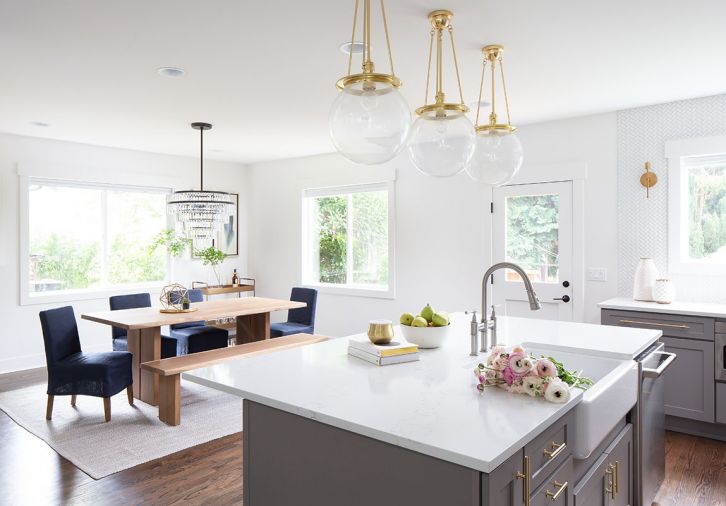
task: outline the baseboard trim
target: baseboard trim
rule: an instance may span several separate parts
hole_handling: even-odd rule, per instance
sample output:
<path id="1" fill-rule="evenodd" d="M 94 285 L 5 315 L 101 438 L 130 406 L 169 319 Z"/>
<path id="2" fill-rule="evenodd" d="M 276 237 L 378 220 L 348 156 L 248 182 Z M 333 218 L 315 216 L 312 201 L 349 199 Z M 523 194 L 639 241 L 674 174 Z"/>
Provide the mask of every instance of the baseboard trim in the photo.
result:
<path id="1" fill-rule="evenodd" d="M 700 421 L 692 420 L 671 416 L 666 416 L 665 428 L 671 431 L 685 433 L 687 434 L 726 442 L 726 425 L 709 423 Z"/>
<path id="2" fill-rule="evenodd" d="M 0 360 L 0 374 L 22 371 L 46 366 L 45 354 L 32 354 L 22 356 L 12 357 Z M 104 344 L 102 345 L 86 346 L 83 350 L 92 353 L 97 352 L 110 351 L 110 344 Z"/>

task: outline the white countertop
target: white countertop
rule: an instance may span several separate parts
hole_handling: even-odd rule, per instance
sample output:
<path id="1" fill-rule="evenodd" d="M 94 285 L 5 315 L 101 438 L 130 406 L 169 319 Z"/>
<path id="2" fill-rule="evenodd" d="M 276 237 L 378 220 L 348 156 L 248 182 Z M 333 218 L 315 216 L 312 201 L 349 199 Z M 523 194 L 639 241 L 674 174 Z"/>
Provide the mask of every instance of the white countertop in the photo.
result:
<path id="1" fill-rule="evenodd" d="M 514 395 L 492 387 L 481 394 L 475 388 L 474 368 L 483 358 L 469 356 L 469 325 L 467 316 L 460 313 L 452 316 L 452 332 L 446 346 L 435 350 L 421 350 L 421 361 L 380 367 L 347 355 L 348 338 L 343 338 L 266 355 L 240 359 L 183 374 L 185 379 L 232 393 L 257 402 L 379 440 L 487 473 L 494 469 L 580 401 L 582 393 L 576 389 L 567 404 L 554 404 L 524 395 Z M 500 337 L 512 344 L 529 342 L 570 351 L 588 349 L 589 354 L 630 360 L 659 338 L 660 331 L 620 328 L 516 318 L 500 318 Z"/>
<path id="2" fill-rule="evenodd" d="M 726 304 L 722 304 L 699 302 L 687 302 L 675 301 L 670 304 L 661 304 L 654 302 L 650 302 L 636 301 L 632 299 L 624 297 L 619 297 L 606 300 L 597 305 L 602 308 L 671 314 L 701 316 L 705 317 L 726 318 Z"/>

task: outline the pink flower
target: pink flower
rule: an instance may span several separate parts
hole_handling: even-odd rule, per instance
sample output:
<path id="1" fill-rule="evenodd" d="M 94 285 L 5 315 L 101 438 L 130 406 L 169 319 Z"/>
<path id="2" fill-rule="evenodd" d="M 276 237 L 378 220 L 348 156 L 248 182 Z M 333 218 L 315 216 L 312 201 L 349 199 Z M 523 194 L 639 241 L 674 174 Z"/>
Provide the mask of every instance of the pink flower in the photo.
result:
<path id="1" fill-rule="evenodd" d="M 495 356 L 497 356 L 506 351 L 505 347 L 503 346 L 497 345 L 499 346 L 494 346 L 490 351 L 490 355 Z"/>
<path id="2" fill-rule="evenodd" d="M 540 377 L 555 377 L 557 372 L 556 368 L 552 362 L 546 358 L 540 358 L 536 364 L 536 369 Z"/>
<path id="3" fill-rule="evenodd" d="M 511 367 L 506 367 L 503 371 L 503 378 L 507 385 L 511 386 L 514 381 L 514 380 L 518 378 L 517 374 L 513 371 Z"/>
<path id="4" fill-rule="evenodd" d="M 523 376 L 527 374 L 532 369 L 534 365 L 531 359 L 522 353 L 518 352 L 513 352 L 509 357 L 509 367 L 519 376 Z"/>
<path id="5" fill-rule="evenodd" d="M 517 353 L 524 354 L 525 350 L 523 347 L 518 345 L 513 348 L 513 353 Z"/>

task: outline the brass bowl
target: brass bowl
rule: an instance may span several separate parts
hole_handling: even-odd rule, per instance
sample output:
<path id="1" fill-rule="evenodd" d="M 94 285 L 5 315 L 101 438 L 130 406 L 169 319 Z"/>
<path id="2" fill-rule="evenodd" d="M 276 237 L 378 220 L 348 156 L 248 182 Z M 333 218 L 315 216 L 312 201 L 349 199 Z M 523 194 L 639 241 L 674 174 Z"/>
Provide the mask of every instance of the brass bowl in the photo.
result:
<path id="1" fill-rule="evenodd" d="M 368 333 L 367 334 L 370 341 L 374 344 L 387 344 L 391 342 L 394 337 L 394 331 L 392 322 L 389 320 L 371 320 L 369 323 Z"/>

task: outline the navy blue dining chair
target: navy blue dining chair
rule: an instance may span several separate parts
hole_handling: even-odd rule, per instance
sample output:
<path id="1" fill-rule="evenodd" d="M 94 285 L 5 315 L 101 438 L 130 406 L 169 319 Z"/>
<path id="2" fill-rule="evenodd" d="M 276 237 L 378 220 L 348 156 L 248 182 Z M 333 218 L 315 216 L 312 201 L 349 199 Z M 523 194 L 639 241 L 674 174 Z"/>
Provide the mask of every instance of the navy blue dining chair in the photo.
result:
<path id="1" fill-rule="evenodd" d="M 139 293 L 135 294 L 128 294 L 109 297 L 109 303 L 111 311 L 130 309 L 151 307 L 151 299 L 149 293 Z M 128 351 L 127 332 L 124 328 L 112 327 L 112 339 L 114 351 Z M 172 337 L 161 335 L 161 358 L 169 358 L 177 356 L 177 340 Z"/>
<path id="2" fill-rule="evenodd" d="M 291 293 L 290 301 L 305 302 L 307 307 L 292 309 L 288 311 L 288 318 L 286 322 L 276 323 L 270 325 L 270 336 L 274 338 L 299 333 L 314 334 L 315 319 L 317 298 L 317 290 L 309 288 L 293 287 Z"/>
<path id="3" fill-rule="evenodd" d="M 111 419 L 110 398 L 126 388 L 129 404 L 133 405 L 132 379 L 132 353 L 117 351 L 90 354 L 82 352 L 77 325 L 72 307 L 67 306 L 39 312 L 44 342 L 48 376 L 46 420 L 51 420 L 54 400 L 55 396 L 71 395 L 71 405 L 75 407 L 77 395 L 100 397 L 104 400 L 105 422 Z"/>
<path id="4" fill-rule="evenodd" d="M 205 321 L 195 321 L 170 325 L 170 331 L 171 337 L 175 338 L 177 342 L 177 354 L 181 355 L 223 348 L 228 346 L 229 335 L 227 330 L 211 326 L 206 325 Z M 188 291 L 187 297 L 191 303 L 200 302 L 204 300 L 203 293 L 198 289 L 192 289 Z"/>

